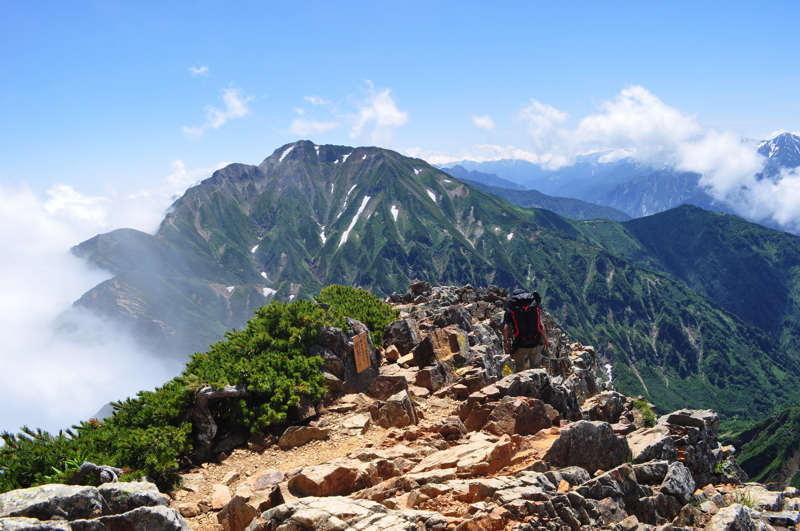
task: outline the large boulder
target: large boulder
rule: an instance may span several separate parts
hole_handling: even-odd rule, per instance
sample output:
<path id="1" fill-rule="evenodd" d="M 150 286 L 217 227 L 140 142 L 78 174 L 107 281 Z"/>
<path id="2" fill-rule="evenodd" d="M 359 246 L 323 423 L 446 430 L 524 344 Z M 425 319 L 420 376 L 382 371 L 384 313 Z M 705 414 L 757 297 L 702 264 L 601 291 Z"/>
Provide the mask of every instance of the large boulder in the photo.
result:
<path id="1" fill-rule="evenodd" d="M 657 460 L 674 461 L 677 457 L 677 452 L 676 447 L 667 427 L 663 426 L 658 426 L 648 429 L 644 428 L 637 430 L 627 435 L 628 443 L 632 452 L 633 459 L 635 463 L 644 463 L 653 460 Z"/>
<path id="2" fill-rule="evenodd" d="M 378 359 L 373 346 L 371 334 L 365 325 L 359 321 L 347 318 L 345 320 L 347 327 L 344 331 L 336 327 L 323 327 L 320 333 L 320 343 L 321 347 L 333 353 L 341 360 L 343 367 L 337 368 L 335 363 L 331 361 L 325 362 L 326 358 L 323 354 L 323 360 L 327 369 L 341 380 L 344 392 L 349 394 L 366 392 L 373 380 L 379 373 L 379 366 Z M 353 337 L 365 332 L 368 342 L 368 350 L 370 358 L 370 365 L 359 374 L 355 360 Z M 310 350 L 308 354 L 321 353 L 318 349 Z M 344 373 L 342 375 L 336 374 L 337 370 Z"/>
<path id="3" fill-rule="evenodd" d="M 552 425 L 544 404 L 541 400 L 532 398 L 512 397 L 505 397 L 491 412 L 483 429 L 497 435 L 509 434 L 532 435 L 543 429 L 550 428 Z"/>
<path id="4" fill-rule="evenodd" d="M 168 499 L 158 491 L 156 485 L 146 482 L 120 482 L 116 483 L 109 483 L 101 485 L 98 489 L 99 493 L 107 504 L 107 510 L 104 510 L 104 514 L 120 514 L 141 507 L 148 507 L 161 506 L 168 507 Z"/>
<path id="5" fill-rule="evenodd" d="M 372 382 L 366 393 L 369 397 L 379 400 L 384 401 L 393 395 L 399 392 L 408 390 L 408 383 L 406 378 L 402 375 L 396 374 L 392 375 L 388 374 L 379 374 Z"/>
<path id="6" fill-rule="evenodd" d="M 384 329 L 384 346 L 394 346 L 401 356 L 409 354 L 414 347 L 420 343 L 412 320 L 406 319 L 390 322 Z"/>
<path id="7" fill-rule="evenodd" d="M 674 462 L 669 465 L 667 473 L 662 483 L 660 492 L 674 496 L 684 504 L 688 503 L 692 496 L 695 490 L 695 482 L 689 469 L 680 462 Z"/>
<path id="8" fill-rule="evenodd" d="M 21 517 L 34 518 L 40 520 L 51 520 L 55 517 L 63 518 L 69 520 L 83 519 L 102 515 L 104 502 L 98 491 L 95 487 L 48 484 L 41 486 L 16 490 L 0 494 L 0 517 Z"/>
<path id="9" fill-rule="evenodd" d="M 612 424 L 619 422 L 620 416 L 624 411 L 625 397 L 619 393 L 612 391 L 605 391 L 585 401 L 581 408 L 584 419 L 592 421 L 603 421 Z"/>
<path id="10" fill-rule="evenodd" d="M 628 461 L 631 452 L 626 439 L 615 434 L 608 423 L 602 422 L 579 421 L 569 425 L 567 429 L 562 429 L 558 437 L 553 443 L 542 459 L 557 467 L 578 466 L 585 469 L 591 474 L 599 470 L 610 470 Z"/>
<path id="11" fill-rule="evenodd" d="M 455 325 L 459 328 L 467 332 L 472 331 L 472 320 L 468 311 L 461 305 L 456 305 L 448 308 L 434 318 L 433 323 L 436 327 L 444 328 L 451 325 Z"/>
<path id="12" fill-rule="evenodd" d="M 278 445 L 283 449 L 291 448 L 303 445 L 312 440 L 319 440 L 327 438 L 330 432 L 329 428 L 320 428 L 309 426 L 292 426 L 287 428 L 278 441 Z"/>
<path id="13" fill-rule="evenodd" d="M 383 404 L 379 408 L 376 421 L 378 425 L 387 429 L 392 427 L 403 428 L 410 425 L 414 425 L 418 424 L 418 418 L 415 406 L 407 391 L 404 390 L 392 396 Z"/>
<path id="14" fill-rule="evenodd" d="M 718 511 L 705 526 L 705 531 L 763 531 L 767 527 L 765 522 L 761 521 L 758 514 L 750 509 L 740 504 L 735 504 Z"/>
<path id="15" fill-rule="evenodd" d="M 98 531 L 105 529 L 115 531 L 119 530 L 150 531 L 191 531 L 190 527 L 177 510 L 162 506 L 142 507 L 117 515 L 105 516 L 89 522 L 73 522 L 73 529 Z M 96 525 L 100 523 L 103 527 Z"/>
<path id="16" fill-rule="evenodd" d="M 584 483 L 575 489 L 576 492 L 585 498 L 597 500 L 602 500 L 606 498 L 615 498 L 626 504 L 633 503 L 639 499 L 639 485 L 632 467 L 626 463 Z"/>

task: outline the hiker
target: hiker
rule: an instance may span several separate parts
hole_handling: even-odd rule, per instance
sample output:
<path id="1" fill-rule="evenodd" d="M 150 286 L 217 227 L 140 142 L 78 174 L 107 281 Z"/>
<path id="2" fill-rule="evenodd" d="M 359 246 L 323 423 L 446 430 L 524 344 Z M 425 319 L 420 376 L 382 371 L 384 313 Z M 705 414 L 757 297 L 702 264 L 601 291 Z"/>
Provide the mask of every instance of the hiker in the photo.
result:
<path id="1" fill-rule="evenodd" d="M 545 328 L 541 322 L 540 311 L 541 298 L 537 292 L 528 293 L 521 289 L 515 289 L 511 296 L 509 306 L 504 314 L 503 325 L 503 348 L 506 353 L 513 354 L 516 372 L 520 372 L 529 368 L 538 368 L 542 361 L 542 351 L 549 350 L 549 344 Z"/>

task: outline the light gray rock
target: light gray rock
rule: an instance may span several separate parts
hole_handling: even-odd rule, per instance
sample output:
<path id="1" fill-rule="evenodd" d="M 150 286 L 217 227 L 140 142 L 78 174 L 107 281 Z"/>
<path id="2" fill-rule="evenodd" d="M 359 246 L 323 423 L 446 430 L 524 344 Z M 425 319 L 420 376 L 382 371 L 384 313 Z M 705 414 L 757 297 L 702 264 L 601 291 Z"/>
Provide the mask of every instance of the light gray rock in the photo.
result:
<path id="1" fill-rule="evenodd" d="M 177 510 L 167 507 L 157 506 L 155 507 L 141 507 L 128 512 L 117 515 L 104 516 L 88 523 L 98 522 L 103 525 L 106 529 L 111 530 L 156 531 L 192 531 L 187 523 Z M 95 531 L 89 527 L 85 527 L 78 529 L 75 522 L 72 527 L 76 531 Z"/>
<path id="2" fill-rule="evenodd" d="M 740 504 L 735 504 L 718 511 L 705 526 L 705 531 L 764 531 L 766 524 L 759 519 L 751 517 L 751 511 L 747 508 Z"/>
<path id="3" fill-rule="evenodd" d="M 107 515 L 119 514 L 133 510 L 139 507 L 168 506 L 168 500 L 160 493 L 155 485 L 151 483 L 129 482 L 125 483 L 108 483 L 98 487 L 98 491 L 107 504 L 107 508 L 103 512 Z"/>
<path id="4" fill-rule="evenodd" d="M 560 435 L 545 454 L 543 460 L 557 467 L 577 466 L 583 468 L 591 474 L 598 470 L 610 470 L 627 461 L 630 456 L 630 450 L 626 439 L 615 434 L 608 423 L 600 422 L 579 421 L 572 424 L 568 428 L 561 431 Z"/>
<path id="5" fill-rule="evenodd" d="M 684 504 L 689 502 L 695 490 L 695 481 L 689 469 L 680 462 L 674 462 L 669 465 L 667 473 L 662 483 L 660 491 L 665 494 L 669 494 L 676 497 Z"/>
<path id="6" fill-rule="evenodd" d="M 34 518 L 20 517 L 8 517 L 6 518 L 0 518 L 0 531 L 72 531 L 72 528 L 68 522 L 64 521 L 56 521 L 52 520 L 46 521 L 41 521 Z"/>
<path id="7" fill-rule="evenodd" d="M 648 461 L 650 462 L 634 465 L 633 467 L 637 480 L 640 484 L 651 485 L 660 485 L 663 481 L 667 473 L 670 464 L 666 461 Z"/>
<path id="8" fill-rule="evenodd" d="M 0 517 L 22 517 L 35 518 L 39 520 L 50 520 L 55 516 L 71 520 L 82 519 L 101 515 L 103 508 L 103 501 L 97 489 L 93 487 L 52 484 L 11 491 L 0 495 Z"/>

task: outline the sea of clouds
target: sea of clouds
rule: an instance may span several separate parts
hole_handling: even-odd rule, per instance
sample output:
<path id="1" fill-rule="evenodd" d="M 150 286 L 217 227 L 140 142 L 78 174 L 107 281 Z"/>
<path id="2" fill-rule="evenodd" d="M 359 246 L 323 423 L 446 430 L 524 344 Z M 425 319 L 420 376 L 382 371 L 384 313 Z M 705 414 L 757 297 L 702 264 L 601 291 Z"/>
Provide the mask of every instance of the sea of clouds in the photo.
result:
<path id="1" fill-rule="evenodd" d="M 215 168 L 188 171 L 181 161 L 174 161 L 173 172 L 155 189 L 102 195 L 83 195 L 67 184 L 53 185 L 43 197 L 25 186 L 11 187 L 0 184 L 0 289 L 3 303 L 0 307 L 0 363 L 4 382 L 0 389 L 0 430 L 17 431 L 22 425 L 56 431 L 91 417 L 110 401 L 123 399 L 143 389 L 152 389 L 180 373 L 182 366 L 174 361 L 162 359 L 141 348 L 126 331 L 111 322 L 72 305 L 83 293 L 111 276 L 108 272 L 96 269 L 70 254 L 69 248 L 97 234 L 126 226 L 154 233 L 172 201 L 197 180 L 210 175 Z"/>

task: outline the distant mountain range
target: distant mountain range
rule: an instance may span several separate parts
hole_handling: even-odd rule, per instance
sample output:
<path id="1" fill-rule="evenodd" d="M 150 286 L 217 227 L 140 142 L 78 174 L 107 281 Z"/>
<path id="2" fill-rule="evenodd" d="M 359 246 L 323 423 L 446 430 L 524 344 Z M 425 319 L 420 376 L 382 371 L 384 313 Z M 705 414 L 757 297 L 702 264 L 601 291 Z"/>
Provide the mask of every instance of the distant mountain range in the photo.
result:
<path id="1" fill-rule="evenodd" d="M 464 161 L 445 165 L 441 168 L 449 172 L 457 166 L 474 177 L 462 176 L 486 185 L 516 189 L 520 186 L 549 195 L 579 199 L 593 204 L 615 208 L 634 218 L 655 214 L 682 204 L 690 204 L 714 211 L 732 213 L 731 207 L 717 201 L 699 184 L 700 174 L 676 171 L 669 163 L 657 168 L 627 158 L 612 162 L 604 161 L 606 153 L 595 153 L 590 155 L 579 157 L 574 165 L 554 170 L 549 170 L 524 160 L 501 160 L 484 162 Z M 768 159 L 762 177 L 775 178 L 781 170 L 800 167 L 800 137 L 791 133 L 784 133 L 758 144 L 758 152 Z M 523 198 L 507 194 L 506 199 L 520 205 Z M 752 220 L 778 229 L 774 221 L 768 220 Z M 504 181 L 512 182 L 514 186 L 504 185 Z M 482 176 L 491 174 L 491 180 Z"/>
<path id="2" fill-rule="evenodd" d="M 381 296 L 404 291 L 415 277 L 440 285 L 496 285 L 539 290 L 546 306 L 574 340 L 596 346 L 604 363 L 613 363 L 615 383 L 626 395 L 645 395 L 666 411 L 684 407 L 713 408 L 724 415 L 752 418 L 772 413 L 776 407 L 800 406 L 800 300 L 794 294 L 800 292 L 800 238 L 734 217 L 687 206 L 622 223 L 607 219 L 573 220 L 541 208 L 523 208 L 474 187 L 419 160 L 375 147 L 318 146 L 306 140 L 284 145 L 258 165 L 230 164 L 177 199 L 154 236 L 126 228 L 97 236 L 75 247 L 74 252 L 115 275 L 87 292 L 75 303 L 128 325 L 144 343 L 163 354 L 184 359 L 189 352 L 202 351 L 233 327 L 241 328 L 256 308 L 275 299 L 285 301 L 313 296 L 326 284 L 357 285 Z"/>

